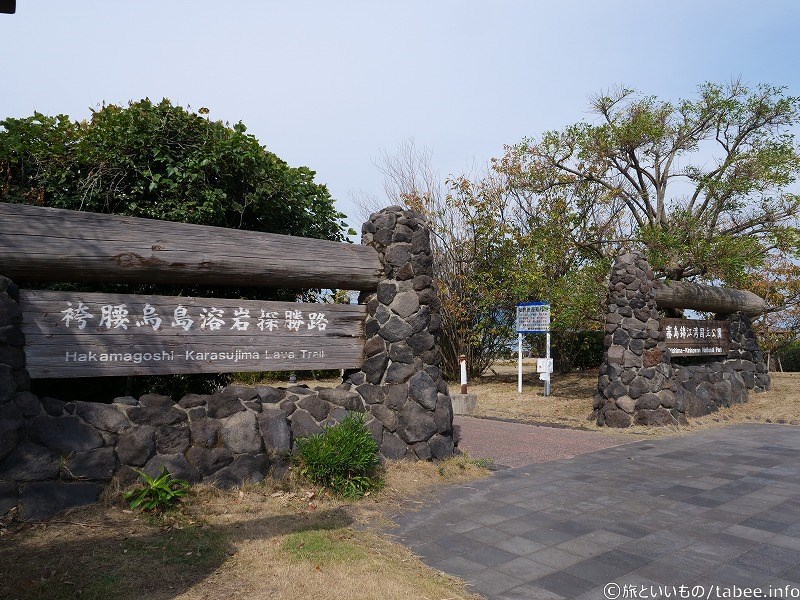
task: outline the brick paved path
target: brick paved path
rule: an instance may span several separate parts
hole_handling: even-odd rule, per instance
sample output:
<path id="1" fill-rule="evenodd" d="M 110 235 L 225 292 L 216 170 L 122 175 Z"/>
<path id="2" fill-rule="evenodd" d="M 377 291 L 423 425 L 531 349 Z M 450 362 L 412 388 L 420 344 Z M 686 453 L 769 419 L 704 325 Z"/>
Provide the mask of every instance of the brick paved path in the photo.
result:
<path id="1" fill-rule="evenodd" d="M 784 587 L 800 590 L 800 428 L 765 424 L 704 431 L 694 435 L 631 443 L 572 458 L 501 471 L 486 480 L 450 489 L 435 506 L 399 517 L 397 535 L 431 566 L 470 581 L 478 592 L 490 598 L 526 599 L 603 598 L 603 586 L 608 583 L 654 586 L 648 597 L 656 597 L 659 585 L 698 585 Z"/>
<path id="2" fill-rule="evenodd" d="M 523 424 L 462 416 L 455 416 L 454 421 L 456 433 L 460 438 L 459 447 L 473 458 L 490 458 L 497 466 L 514 467 L 565 458 L 631 442 L 631 437 L 614 436 L 601 433 Z"/>

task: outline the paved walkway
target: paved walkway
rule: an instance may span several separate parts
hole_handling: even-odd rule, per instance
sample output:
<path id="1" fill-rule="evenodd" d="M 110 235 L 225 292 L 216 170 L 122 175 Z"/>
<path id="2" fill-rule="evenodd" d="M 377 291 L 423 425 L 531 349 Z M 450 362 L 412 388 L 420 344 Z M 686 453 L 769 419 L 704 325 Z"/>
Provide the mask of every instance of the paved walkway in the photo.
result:
<path id="1" fill-rule="evenodd" d="M 435 506 L 400 517 L 396 534 L 431 566 L 471 581 L 476 591 L 492 599 L 575 599 L 679 597 L 737 597 L 731 586 L 760 587 L 765 595 L 779 586 L 784 597 L 800 597 L 800 428 L 765 424 L 704 431 L 695 435 L 631 443 L 572 458 L 501 471 L 486 480 L 450 489 Z M 687 596 L 669 586 L 689 585 Z"/>
<path id="2" fill-rule="evenodd" d="M 631 442 L 631 437 L 614 436 L 596 432 L 524 424 L 463 416 L 455 416 L 454 421 L 456 435 L 460 438 L 459 447 L 473 458 L 491 459 L 495 465 L 502 467 L 515 467 L 548 461 L 567 458 Z"/>

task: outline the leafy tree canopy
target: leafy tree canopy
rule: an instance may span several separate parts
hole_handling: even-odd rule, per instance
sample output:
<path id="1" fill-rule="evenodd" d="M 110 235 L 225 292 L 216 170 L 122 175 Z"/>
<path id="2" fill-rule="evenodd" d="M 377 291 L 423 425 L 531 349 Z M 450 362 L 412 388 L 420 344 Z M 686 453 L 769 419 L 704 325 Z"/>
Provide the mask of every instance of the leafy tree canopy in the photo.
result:
<path id="1" fill-rule="evenodd" d="M 430 151 L 417 149 L 412 141 L 401 145 L 396 155 L 384 154 L 377 165 L 385 177 L 384 187 L 390 203 L 400 203 L 425 214 L 433 231 L 434 276 L 441 300 L 440 346 L 443 357 L 442 368 L 448 378 L 458 378 L 458 355 L 465 354 L 470 377 L 480 376 L 515 337 L 514 328 L 517 301 L 544 299 L 551 300 L 554 354 L 560 370 L 568 370 L 576 364 L 588 341 L 581 330 L 602 328 L 601 299 L 606 291 L 605 278 L 610 265 L 609 257 L 597 253 L 594 241 L 602 233 L 595 224 L 603 219 L 602 211 L 577 207 L 558 194 L 529 194 L 521 183 L 525 181 L 515 163 L 495 160 L 492 171 L 442 180 L 432 167 Z M 379 208 L 378 200 L 368 199 L 363 206 L 366 215 Z"/>
<path id="2" fill-rule="evenodd" d="M 726 85 L 707 83 L 700 86 L 698 98 L 671 103 L 623 89 L 593 97 L 590 108 L 599 117 L 595 123 L 581 122 L 510 147 L 501 164 L 503 170 L 515 173 L 515 189 L 538 196 L 563 195 L 583 213 L 590 207 L 604 207 L 595 244 L 643 245 L 653 266 L 671 280 L 696 277 L 738 285 L 746 281 L 748 271 L 762 267 L 769 252 L 798 255 L 797 217 L 800 210 L 800 196 L 790 191 L 800 169 L 800 156 L 791 131 L 800 116 L 800 98 L 787 96 L 784 88 L 763 85 L 752 88 L 736 81 Z"/>
<path id="3" fill-rule="evenodd" d="M 51 117 L 38 113 L 26 118 L 8 118 L 0 121 L 0 201 L 118 214 L 335 240 L 343 240 L 344 215 L 336 211 L 326 186 L 314 182 L 314 172 L 306 167 L 292 167 L 262 146 L 240 121 L 234 126 L 211 120 L 163 99 L 156 104 L 146 99 L 123 106 L 105 105 L 85 121 L 74 121 L 65 115 Z"/>

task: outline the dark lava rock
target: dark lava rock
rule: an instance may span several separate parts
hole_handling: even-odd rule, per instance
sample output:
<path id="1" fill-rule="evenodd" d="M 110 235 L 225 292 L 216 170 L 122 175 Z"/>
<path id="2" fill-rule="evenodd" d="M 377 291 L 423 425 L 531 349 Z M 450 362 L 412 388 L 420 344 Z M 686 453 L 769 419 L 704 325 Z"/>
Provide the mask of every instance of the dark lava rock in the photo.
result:
<path id="1" fill-rule="evenodd" d="M 186 455 L 189 462 L 200 471 L 203 476 L 208 476 L 222 469 L 233 461 L 233 454 L 228 450 L 224 448 L 205 448 L 194 446 L 188 450 Z"/>
<path id="2" fill-rule="evenodd" d="M 57 452 L 64 453 L 85 451 L 103 446 L 104 441 L 102 435 L 96 430 L 74 416 L 53 417 L 45 414 L 41 414 L 29 423 L 29 434 L 32 440 L 40 443 Z"/>
<path id="3" fill-rule="evenodd" d="M 347 410 L 358 411 L 364 411 L 364 404 L 358 393 L 342 389 L 335 389 L 327 388 L 319 391 L 319 397 L 325 401 L 339 406 Z"/>
<path id="4" fill-rule="evenodd" d="M 23 521 L 34 521 L 53 516 L 70 508 L 90 504 L 97 501 L 103 489 L 103 485 L 92 483 L 70 483 L 58 481 L 30 483 L 23 488 L 21 496 L 21 510 L 18 518 Z"/>
<path id="5" fill-rule="evenodd" d="M 183 479 L 191 483 L 196 483 L 200 481 L 201 477 L 199 470 L 190 464 L 183 454 L 179 454 L 161 455 L 157 454 L 148 461 L 142 470 L 152 477 L 160 476 L 163 467 L 175 478 Z"/>
<path id="6" fill-rule="evenodd" d="M 60 467 L 59 456 L 46 448 L 29 442 L 22 442 L 0 463 L 0 479 L 18 481 L 36 481 L 52 479 L 58 479 Z"/>
<path id="7" fill-rule="evenodd" d="M 394 434 L 384 433 L 382 443 L 380 448 L 380 452 L 386 459 L 399 459 L 404 457 L 408 451 L 408 447 L 406 443 Z"/>
<path id="8" fill-rule="evenodd" d="M 217 446 L 219 433 L 221 426 L 221 422 L 216 419 L 211 419 L 205 418 L 192 422 L 190 427 L 192 443 L 195 446 L 210 448 Z"/>
<path id="9" fill-rule="evenodd" d="M 130 427 L 131 423 L 123 411 L 113 404 L 105 404 L 92 402 L 75 401 L 75 413 L 95 428 L 114 433 L 119 433 Z"/>
<path id="10" fill-rule="evenodd" d="M 71 454 L 66 460 L 62 470 L 64 479 L 99 480 L 109 480 L 113 475 L 116 469 L 116 460 L 113 448 L 108 447 L 91 450 L 86 452 Z"/>
<path id="11" fill-rule="evenodd" d="M 259 429 L 267 452 L 271 454 L 278 453 L 288 453 L 291 449 L 291 427 L 286 414 L 282 409 L 265 409 L 258 418 Z"/>
<path id="12" fill-rule="evenodd" d="M 174 425 L 187 420 L 187 416 L 186 412 L 174 407 L 164 407 L 160 406 L 148 407 L 140 407 L 131 407 L 127 412 L 129 419 L 136 424 L 141 425 L 153 426 Z M 244 406 L 240 408 L 244 411 Z"/>
<path id="13" fill-rule="evenodd" d="M 235 457 L 229 465 L 218 471 L 211 477 L 211 481 L 217 486 L 224 489 L 230 489 L 238 486 L 244 483 L 259 483 L 263 480 L 269 469 L 269 462 L 268 457 L 264 454 L 248 455 L 250 454 L 244 454 Z"/>
<path id="14" fill-rule="evenodd" d="M 258 428 L 256 415 L 249 411 L 235 414 L 223 421 L 220 433 L 221 438 L 225 446 L 234 453 L 248 453 L 252 454 L 261 452 L 262 448 L 262 440 Z"/>
<path id="15" fill-rule="evenodd" d="M 185 452 L 189 448 L 190 442 L 190 430 L 187 425 L 177 426 L 178 427 L 168 426 L 161 426 L 156 428 L 155 436 L 156 444 L 156 449 L 159 454 L 176 454 Z"/>
<path id="16" fill-rule="evenodd" d="M 322 427 L 318 425 L 311 414 L 306 411 L 298 408 L 291 416 L 291 428 L 294 438 L 307 437 L 319 433 L 323 431 Z"/>
<path id="17" fill-rule="evenodd" d="M 127 433 L 120 434 L 116 448 L 117 456 L 122 464 L 134 466 L 142 466 L 152 457 L 155 451 L 155 428 L 148 426 L 142 426 L 131 429 Z"/>

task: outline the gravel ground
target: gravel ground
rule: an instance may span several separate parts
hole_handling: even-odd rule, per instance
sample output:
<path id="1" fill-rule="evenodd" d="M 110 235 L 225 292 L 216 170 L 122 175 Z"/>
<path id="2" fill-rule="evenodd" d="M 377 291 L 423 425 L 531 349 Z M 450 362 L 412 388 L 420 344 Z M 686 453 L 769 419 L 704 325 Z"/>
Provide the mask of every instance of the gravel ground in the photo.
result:
<path id="1" fill-rule="evenodd" d="M 554 460 L 569 458 L 598 450 L 636 441 L 630 437 L 619 437 L 595 432 L 539 426 L 462 416 L 455 416 L 456 436 L 460 436 L 459 447 L 473 458 L 492 459 L 497 466 L 517 467 Z"/>

